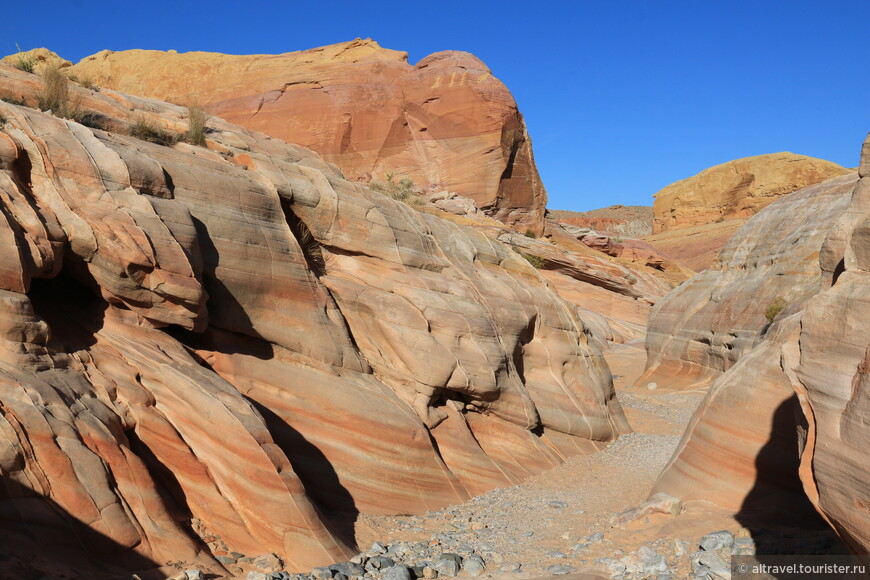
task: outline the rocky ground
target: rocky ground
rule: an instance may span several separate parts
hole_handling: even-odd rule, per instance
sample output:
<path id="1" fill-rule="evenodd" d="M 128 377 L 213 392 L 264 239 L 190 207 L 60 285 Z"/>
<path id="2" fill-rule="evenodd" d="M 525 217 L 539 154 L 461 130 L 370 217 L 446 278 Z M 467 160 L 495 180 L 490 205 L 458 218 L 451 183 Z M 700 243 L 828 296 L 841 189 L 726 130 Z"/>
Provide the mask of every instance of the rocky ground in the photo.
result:
<path id="1" fill-rule="evenodd" d="M 256 559 L 244 558 L 231 567 L 245 570 L 248 580 L 348 580 L 353 579 L 412 580 L 416 578 L 469 577 L 516 579 L 569 575 L 572 580 L 604 578 L 629 579 L 730 578 L 730 556 L 755 554 L 758 531 L 751 533 L 727 514 L 713 510 L 710 505 L 686 504 L 680 517 L 653 512 L 614 523 L 614 515 L 626 513 L 644 502 L 657 477 L 670 458 L 695 408 L 704 396 L 703 391 L 668 391 L 667 385 L 633 384 L 643 369 L 645 357 L 641 340 L 615 346 L 607 353 L 618 395 L 636 432 L 622 436 L 602 452 L 569 459 L 564 464 L 513 487 L 493 490 L 464 503 L 421 515 L 393 516 L 360 515 L 356 525 L 357 540 L 365 549 L 350 561 L 315 569 L 306 574 L 293 574 L 280 570 L 280 563 L 263 556 Z M 804 532 L 789 533 L 778 530 L 769 532 L 775 540 L 783 543 L 783 553 L 830 553 L 832 534 L 809 536 Z M 176 576 L 180 580 L 201 578 L 193 571 Z"/>
<path id="2" fill-rule="evenodd" d="M 616 346 L 608 355 L 620 399 L 636 432 L 623 436 L 601 453 L 573 458 L 562 465 L 513 487 L 495 490 L 458 505 L 419 516 L 402 517 L 362 516 L 357 524 L 360 541 L 379 541 L 404 565 L 436 563 L 441 553 L 455 553 L 471 561 L 471 570 L 462 574 L 522 578 L 546 575 L 587 572 L 609 577 L 627 573 L 636 578 L 671 573 L 680 578 L 691 572 L 691 560 L 706 530 L 687 527 L 683 538 L 657 538 L 655 532 L 656 522 L 650 521 L 651 531 L 633 526 L 611 527 L 611 516 L 644 502 L 654 481 L 671 456 L 703 392 L 670 392 L 656 385 L 632 385 L 645 360 L 641 343 Z M 363 556 L 372 556 L 380 549 L 378 543 Z M 742 533 L 732 525 L 730 538 Z M 738 546 L 744 546 L 752 540 L 739 539 Z M 484 562 L 481 570 L 476 557 Z"/>

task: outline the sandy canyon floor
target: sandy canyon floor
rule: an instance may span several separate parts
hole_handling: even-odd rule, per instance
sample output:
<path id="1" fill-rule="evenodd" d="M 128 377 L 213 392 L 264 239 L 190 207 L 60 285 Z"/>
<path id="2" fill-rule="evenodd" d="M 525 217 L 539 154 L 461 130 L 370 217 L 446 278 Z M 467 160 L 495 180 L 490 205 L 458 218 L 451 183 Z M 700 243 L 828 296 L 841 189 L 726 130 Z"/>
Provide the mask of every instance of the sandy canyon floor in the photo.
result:
<path id="1" fill-rule="evenodd" d="M 408 546 L 410 551 L 427 545 L 429 550 L 482 555 L 487 565 L 483 577 L 528 578 L 558 574 L 587 574 L 592 578 L 617 576 L 624 565 L 628 568 L 624 577 L 653 577 L 642 572 L 645 559 L 649 560 L 651 550 L 664 557 L 668 569 L 662 578 L 694 578 L 691 561 L 702 535 L 728 529 L 737 544 L 753 550 L 759 533 L 750 531 L 730 516 L 703 502 L 687 503 L 678 518 L 659 514 L 622 526 L 611 526 L 611 516 L 641 504 L 674 451 L 696 407 L 705 395 L 704 390 L 668 391 L 666 384 L 650 390 L 648 384 L 634 384 L 644 367 L 645 355 L 641 341 L 612 347 L 606 356 L 611 367 L 618 396 L 635 431 L 623 436 L 599 453 L 576 457 L 517 486 L 495 490 L 458 505 L 417 516 L 383 516 L 361 515 L 357 522 L 357 537 L 361 548 L 379 542 L 388 546 Z M 804 551 L 808 553 L 839 551 L 832 533 L 778 528 L 769 530 L 772 539 L 782 546 L 781 552 Z M 722 559 L 728 565 L 727 552 Z"/>

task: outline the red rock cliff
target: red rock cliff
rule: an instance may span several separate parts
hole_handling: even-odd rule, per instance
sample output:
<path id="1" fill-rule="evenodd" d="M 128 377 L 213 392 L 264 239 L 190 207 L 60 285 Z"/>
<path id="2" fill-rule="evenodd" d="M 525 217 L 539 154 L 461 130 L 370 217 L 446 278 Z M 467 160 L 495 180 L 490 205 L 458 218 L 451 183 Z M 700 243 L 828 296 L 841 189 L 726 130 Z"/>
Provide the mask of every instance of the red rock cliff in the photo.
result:
<path id="1" fill-rule="evenodd" d="M 287 54 L 238 56 L 199 52 L 185 53 L 134 50 L 116 53 L 105 51 L 86 58 L 71 69 L 74 74 L 109 88 L 183 104 L 198 102 L 214 114 L 235 123 L 312 149 L 340 167 L 350 182 L 384 179 L 387 173 L 410 177 L 425 190 L 448 190 L 473 199 L 478 206 L 505 223 L 540 234 L 547 197 L 536 168 L 525 123 L 510 92 L 481 61 L 469 53 L 449 51 L 432 54 L 412 67 L 405 53 L 381 48 L 374 40 L 359 40 Z"/>

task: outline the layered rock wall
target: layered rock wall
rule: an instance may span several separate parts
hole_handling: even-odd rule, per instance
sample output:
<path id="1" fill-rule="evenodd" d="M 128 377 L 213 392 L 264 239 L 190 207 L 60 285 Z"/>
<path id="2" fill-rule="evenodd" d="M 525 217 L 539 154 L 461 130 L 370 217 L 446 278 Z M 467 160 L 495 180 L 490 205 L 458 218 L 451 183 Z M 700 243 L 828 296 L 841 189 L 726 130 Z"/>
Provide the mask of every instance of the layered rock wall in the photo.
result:
<path id="1" fill-rule="evenodd" d="M 442 220 L 349 182 L 315 153 L 211 118 L 206 147 L 155 145 L 126 135 L 132 121 L 145 119 L 170 134 L 187 130 L 186 109 L 105 89 L 98 93 L 71 86 L 72 96 L 88 111 L 91 128 L 25 107 L 0 102 L 0 236 L 3 240 L 0 276 L 0 473 L 3 479 L 1 526 L 16 557 L 44 558 L 45 542 L 92 562 L 117 562 L 133 554 L 157 563 L 181 560 L 215 572 L 220 570 L 203 537 L 218 534 L 229 549 L 250 555 L 274 551 L 296 570 L 347 558 L 353 531 L 345 523 L 358 512 L 395 513 L 433 509 L 524 478 L 577 453 L 594 451 L 628 428 L 590 329 L 520 254 L 484 233 Z M 40 85 L 37 77 L 0 65 L 1 84 L 31 104 Z M 81 521 L 106 541 L 101 551 L 80 542 Z"/>
<path id="2" fill-rule="evenodd" d="M 809 517 L 804 506 L 813 505 L 837 531 L 853 553 L 866 555 L 870 547 L 870 519 L 867 463 L 868 415 L 868 355 L 870 248 L 870 136 L 865 143 L 857 184 L 849 175 L 793 195 L 802 196 L 815 189 L 818 196 L 812 207 L 821 216 L 833 200 L 825 194 L 853 182 L 833 221 L 824 219 L 827 232 L 815 258 L 818 281 L 804 287 L 804 297 L 779 315 L 760 343 L 747 352 L 717 380 L 700 406 L 673 459 L 653 491 L 675 494 L 686 500 L 701 499 L 714 502 L 738 514 L 740 521 L 757 521 L 759 514 L 775 512 L 779 521 L 790 518 L 793 524 L 805 525 Z M 801 227 L 781 215 L 768 231 L 786 228 L 797 233 Z M 789 198 L 762 211 L 747 224 L 774 214 Z M 745 261 L 755 263 L 764 256 L 751 252 Z M 782 277 L 771 271 L 766 282 L 773 284 Z M 752 230 L 738 233 L 739 239 Z M 800 482 L 803 494 L 797 493 Z"/>
<path id="3" fill-rule="evenodd" d="M 712 266 L 676 289 L 653 308 L 647 334 L 647 369 L 642 380 L 677 386 L 697 383 L 718 376 L 758 344 L 770 326 L 767 315 L 776 314 L 777 309 L 793 312 L 820 290 L 832 273 L 820 270 L 819 257 L 828 234 L 849 206 L 857 175 L 853 173 L 796 192 L 777 201 L 744 224 L 725 246 Z"/>
<path id="4" fill-rule="evenodd" d="M 405 53 L 381 48 L 373 40 L 359 40 L 287 54 L 238 56 L 199 52 L 185 53 L 136 50 L 119 52 L 104 51 L 86 58 L 72 68 L 73 74 L 105 87 L 182 104 L 198 103 L 214 114 L 235 123 L 314 150 L 339 167 L 350 181 L 367 183 L 372 179 L 411 177 L 425 191 L 447 190 L 473 199 L 478 207 L 505 223 L 541 234 L 547 195 L 535 166 L 530 139 L 511 93 L 480 60 L 468 53 L 449 51 L 433 54 L 411 66 Z"/>

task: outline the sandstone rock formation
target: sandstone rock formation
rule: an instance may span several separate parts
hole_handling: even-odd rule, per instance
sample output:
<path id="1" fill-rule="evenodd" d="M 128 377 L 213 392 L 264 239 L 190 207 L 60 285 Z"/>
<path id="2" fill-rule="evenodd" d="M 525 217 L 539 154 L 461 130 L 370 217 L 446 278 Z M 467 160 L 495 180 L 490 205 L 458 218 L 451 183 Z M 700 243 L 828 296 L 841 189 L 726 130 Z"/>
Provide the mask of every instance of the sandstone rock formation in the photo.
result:
<path id="1" fill-rule="evenodd" d="M 46 66 L 53 65 L 63 69 L 72 66 L 71 62 L 64 59 L 55 53 L 45 48 L 37 48 L 10 55 L 0 58 L 0 63 L 15 67 L 20 69 L 27 61 L 31 64 L 35 73 L 40 73 L 44 70 Z"/>
<path id="2" fill-rule="evenodd" d="M 697 271 L 703 270 L 711 263 L 722 246 L 745 220 L 782 196 L 828 179 L 846 174 L 850 171 L 834 163 L 806 156 L 784 152 L 739 159 L 709 168 L 696 175 L 669 185 L 654 195 L 653 211 L 654 215 L 653 234 L 647 241 Z"/>
<path id="3" fill-rule="evenodd" d="M 654 215 L 653 234 L 689 226 L 712 223 L 718 219 L 747 218 L 786 194 L 849 172 L 846 168 L 832 162 L 786 152 L 737 159 L 709 168 L 696 175 L 669 185 L 654 195 L 653 211 Z"/>
<path id="4" fill-rule="evenodd" d="M 652 208 L 648 206 L 633 206 L 616 205 L 584 212 L 579 212 L 559 210 L 549 210 L 548 214 L 558 221 L 565 224 L 610 232 L 626 237 L 637 238 L 651 234 L 653 218 Z"/>
<path id="5" fill-rule="evenodd" d="M 526 477 L 577 453 L 593 451 L 629 428 L 612 389 L 610 373 L 586 324 L 523 256 L 485 233 L 416 210 L 349 181 L 316 154 L 212 117 L 206 147 L 157 145 L 124 134 L 136 119 L 176 135 L 188 129 L 185 108 L 103 89 L 100 93 L 70 86 L 90 127 L 24 107 L 0 102 L 0 253 L 0 451 L 2 548 L 19 557 L 45 558 L 46 541 L 67 556 L 105 563 L 136 556 L 158 564 L 179 560 L 220 571 L 204 535 L 218 535 L 231 550 L 250 555 L 275 551 L 295 570 L 340 560 L 349 554 L 345 514 L 429 510 Z M 40 86 L 39 77 L 0 65 L 0 85 L 31 105 Z M 616 268 L 611 289 L 639 297 Z M 104 540 L 98 547 L 82 539 L 82 523 Z M 590 268 L 566 262 L 580 276 Z M 379 52 L 365 43 L 347 49 Z"/>
<path id="6" fill-rule="evenodd" d="M 185 53 L 136 50 L 118 52 L 104 51 L 84 59 L 72 68 L 73 73 L 92 79 L 97 85 L 183 104 L 196 102 L 214 114 L 242 126 L 316 150 L 327 161 L 338 165 L 350 181 L 367 183 L 372 178 L 384 179 L 387 174 L 411 177 L 424 191 L 445 189 L 473 199 L 477 205 L 502 222 L 540 234 L 547 196 L 535 166 L 531 143 L 522 117 L 510 92 L 479 59 L 468 53 L 450 51 L 435 53 L 410 66 L 405 52 L 383 49 L 374 40 L 358 40 L 287 54 L 238 56 L 199 52 Z"/>
<path id="7" fill-rule="evenodd" d="M 740 276 L 750 292 L 768 298 L 767 284 L 782 292 L 781 278 L 791 278 L 796 284 L 792 301 L 775 319 L 755 348 L 737 331 L 731 351 L 710 347 L 721 341 L 710 340 L 705 357 L 697 357 L 710 368 L 730 368 L 715 383 L 697 411 L 680 447 L 653 491 L 670 493 L 685 500 L 705 499 L 733 511 L 751 528 L 759 513 L 776 514 L 777 519 L 805 526 L 811 503 L 835 529 L 853 553 L 866 555 L 870 549 L 870 485 L 867 471 L 868 383 L 870 246 L 870 136 L 864 145 L 858 183 L 851 174 L 794 194 L 768 207 L 748 222 L 729 245 L 731 253 L 744 248 L 742 263 L 749 264 L 746 272 L 729 272 L 727 268 L 739 270 L 743 264 L 735 262 L 718 272 L 708 271 L 700 276 L 718 276 L 726 288 Z M 759 318 L 749 299 L 735 301 L 722 296 L 717 307 L 698 286 L 675 299 L 698 320 L 684 322 L 682 327 L 707 325 L 707 336 L 715 337 L 722 321 L 742 310 L 750 320 Z M 782 258 L 775 246 L 790 238 L 804 259 L 803 268 L 792 262 L 788 271 L 778 271 L 770 260 Z M 768 233 L 783 231 L 771 245 L 760 246 L 752 240 L 764 223 Z M 767 262 L 765 283 L 755 283 Z M 811 246 L 802 246 L 798 238 L 813 238 Z M 668 299 L 661 303 L 662 312 L 673 309 Z"/>
<path id="8" fill-rule="evenodd" d="M 718 376 L 759 343 L 770 326 L 765 312 L 781 303 L 789 313 L 795 311 L 810 297 L 817 293 L 830 275 L 819 269 L 819 254 L 829 232 L 848 206 L 857 175 L 852 173 L 805 189 L 784 197 L 749 220 L 728 242 L 713 265 L 676 289 L 654 308 L 650 318 L 647 337 L 648 363 L 643 380 L 676 386 L 696 383 Z"/>

